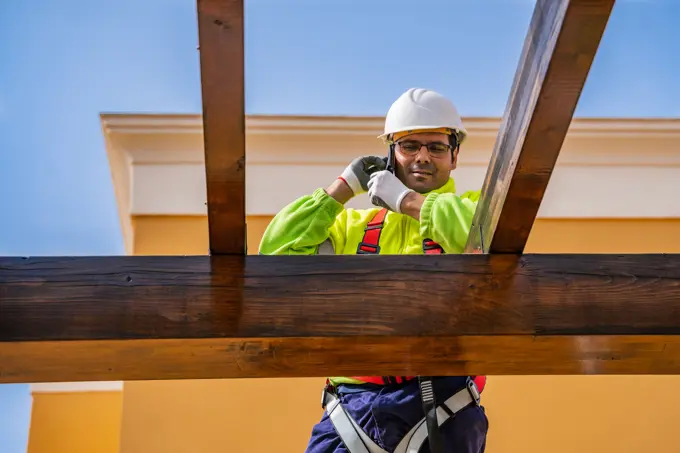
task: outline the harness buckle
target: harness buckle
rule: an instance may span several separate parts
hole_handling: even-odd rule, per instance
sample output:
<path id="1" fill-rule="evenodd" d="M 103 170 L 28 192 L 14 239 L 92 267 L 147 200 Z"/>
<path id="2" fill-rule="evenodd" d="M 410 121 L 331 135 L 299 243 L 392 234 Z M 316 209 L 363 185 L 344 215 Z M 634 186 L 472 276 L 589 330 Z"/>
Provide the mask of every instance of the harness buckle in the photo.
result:
<path id="1" fill-rule="evenodd" d="M 437 250 L 441 252 L 439 253 L 443 253 L 443 248 L 438 244 L 434 241 L 430 239 L 425 239 L 424 238 L 422 247 L 424 252 L 427 253 L 427 252 L 433 250 Z"/>
<path id="2" fill-rule="evenodd" d="M 378 245 L 370 244 L 363 241 L 359 243 L 357 250 L 357 254 L 378 254 L 380 251 L 380 246 Z M 364 247 L 374 250 L 373 251 L 365 250 L 361 248 Z"/>
<path id="3" fill-rule="evenodd" d="M 321 404 L 322 410 L 325 410 L 327 405 L 327 396 L 332 393 L 333 386 L 328 382 L 327 382 L 324 387 L 322 393 Z"/>
<path id="4" fill-rule="evenodd" d="M 470 378 L 468 378 L 466 384 L 467 389 L 470 395 L 477 406 L 480 406 L 481 395 L 474 380 Z"/>
<path id="5" fill-rule="evenodd" d="M 426 238 L 423 242 L 423 247 L 426 249 L 431 249 L 438 248 L 438 246 L 434 241 L 427 239 Z"/>

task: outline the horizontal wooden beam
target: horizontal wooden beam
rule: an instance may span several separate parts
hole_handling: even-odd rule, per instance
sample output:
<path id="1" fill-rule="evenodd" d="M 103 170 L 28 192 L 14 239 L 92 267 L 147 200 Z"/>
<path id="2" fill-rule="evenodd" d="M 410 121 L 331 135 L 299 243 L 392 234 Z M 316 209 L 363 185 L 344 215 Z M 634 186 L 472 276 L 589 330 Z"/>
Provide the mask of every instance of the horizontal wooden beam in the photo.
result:
<path id="1" fill-rule="evenodd" d="M 538 0 L 536 4 L 499 132 L 484 183 L 465 251 L 469 253 L 522 253 L 527 241 L 566 135 L 583 88 L 614 4 L 616 0 Z"/>
<path id="2" fill-rule="evenodd" d="M 0 383 L 62 382 L 134 380 L 354 376 L 377 375 L 571 375 L 680 374 L 680 337 L 676 335 L 564 335 L 549 336 L 490 336 L 382 337 L 290 338 L 216 338 L 181 340 L 126 340 L 25 342 L 0 345 Z"/>
<path id="3" fill-rule="evenodd" d="M 245 122 L 244 35 L 243 0 L 197 0 L 197 9 L 203 113 L 205 166 L 207 189 L 207 208 L 209 227 L 209 250 L 211 254 L 246 254 L 245 185 L 246 172 L 245 163 Z"/>
<path id="4" fill-rule="evenodd" d="M 0 258 L 0 382 L 15 382 L 240 377 L 315 376 L 346 374 L 375 375 L 488 374 L 643 374 L 680 373 L 680 255 L 449 255 L 372 257 L 356 256 L 273 256 Z"/>

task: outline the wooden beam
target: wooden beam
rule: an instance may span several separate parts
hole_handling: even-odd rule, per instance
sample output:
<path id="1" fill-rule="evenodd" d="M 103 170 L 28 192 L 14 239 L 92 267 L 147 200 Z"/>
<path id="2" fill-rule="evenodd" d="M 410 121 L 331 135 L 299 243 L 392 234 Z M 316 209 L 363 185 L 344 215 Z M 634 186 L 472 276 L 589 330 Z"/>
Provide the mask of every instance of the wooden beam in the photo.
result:
<path id="1" fill-rule="evenodd" d="M 210 254 L 244 254 L 246 245 L 245 206 L 245 106 L 244 83 L 244 35 L 243 0 L 197 0 L 203 111 L 205 167 L 207 187 L 207 206 L 209 225 Z"/>
<path id="2" fill-rule="evenodd" d="M 469 253 L 522 253 L 542 200 L 596 52 L 614 4 L 614 0 L 538 0 L 533 15 L 486 177 L 465 251 Z"/>
<path id="3" fill-rule="evenodd" d="M 512 374 L 647 374 L 680 373 L 680 255 L 455 255 L 447 256 L 393 256 L 389 260 L 358 256 L 288 256 L 0 258 L 0 382 L 25 382 L 138 379 L 351 375 Z"/>

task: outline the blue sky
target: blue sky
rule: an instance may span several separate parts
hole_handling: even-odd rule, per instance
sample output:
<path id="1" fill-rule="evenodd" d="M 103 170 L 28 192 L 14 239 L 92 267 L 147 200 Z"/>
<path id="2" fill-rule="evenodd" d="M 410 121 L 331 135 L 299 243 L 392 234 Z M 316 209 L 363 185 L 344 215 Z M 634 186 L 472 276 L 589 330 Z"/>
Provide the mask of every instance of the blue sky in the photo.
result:
<path id="1" fill-rule="evenodd" d="M 197 113 L 201 110 L 195 0 L 37 0 L 33 2 L 0 1 L 0 213 L 0 255 L 88 255 L 123 254 L 123 246 L 98 117 L 100 112 Z M 464 115 L 502 115 L 534 2 L 521 0 L 246 0 L 246 108 L 248 113 L 382 115 L 401 92 L 412 86 L 433 88 L 451 97 Z M 677 25 L 680 3 L 676 0 L 619 0 L 576 111 L 577 116 L 656 117 L 680 117 L 680 30 Z M 30 396 L 26 385 L 0 386 L 0 442 L 4 453 L 24 453 L 29 415 Z"/>

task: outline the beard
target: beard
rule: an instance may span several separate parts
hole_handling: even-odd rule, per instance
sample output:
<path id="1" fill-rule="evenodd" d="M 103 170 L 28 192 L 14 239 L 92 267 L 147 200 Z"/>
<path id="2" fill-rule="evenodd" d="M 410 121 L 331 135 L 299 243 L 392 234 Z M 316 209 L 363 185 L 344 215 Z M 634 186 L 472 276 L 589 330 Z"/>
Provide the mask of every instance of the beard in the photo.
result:
<path id="1" fill-rule="evenodd" d="M 444 185 L 448 180 L 448 174 L 444 177 L 434 164 L 414 164 L 405 169 L 402 167 L 400 180 L 409 188 L 421 194 L 427 193 L 437 189 Z"/>
<path id="2" fill-rule="evenodd" d="M 428 176 L 434 176 L 437 170 L 435 166 L 430 164 L 431 165 L 414 164 L 409 167 L 408 173 L 415 176 L 423 175 Z"/>

